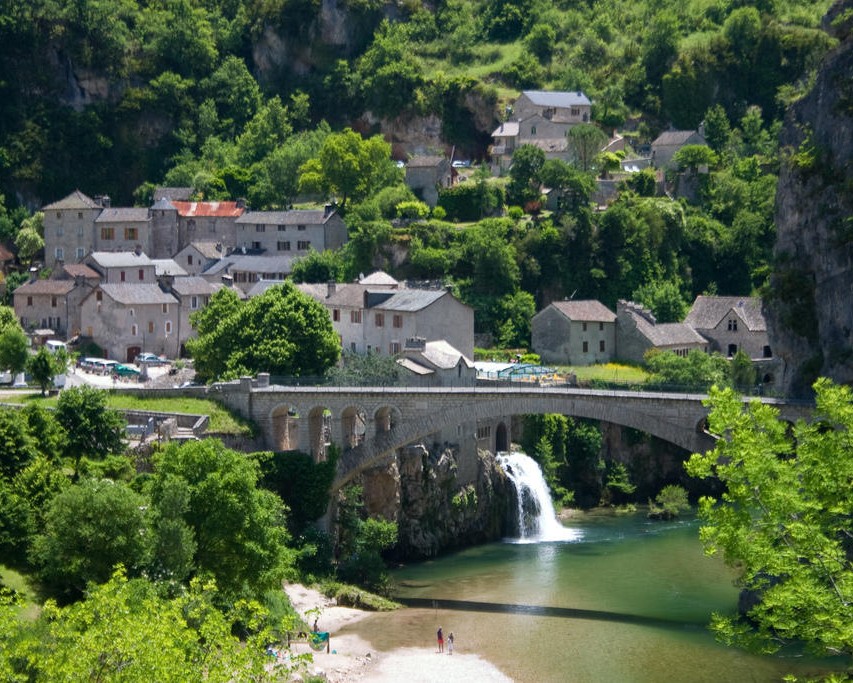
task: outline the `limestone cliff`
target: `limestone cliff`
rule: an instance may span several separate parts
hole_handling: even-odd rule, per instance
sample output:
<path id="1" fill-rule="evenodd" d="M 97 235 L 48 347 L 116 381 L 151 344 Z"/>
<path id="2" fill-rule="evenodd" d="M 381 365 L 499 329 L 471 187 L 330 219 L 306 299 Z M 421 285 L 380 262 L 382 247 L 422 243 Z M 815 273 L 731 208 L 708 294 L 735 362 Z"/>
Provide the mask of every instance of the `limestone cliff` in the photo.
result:
<path id="1" fill-rule="evenodd" d="M 391 465 L 374 469 L 364 474 L 361 480 L 367 513 L 398 521 L 399 535 L 397 554 L 400 559 L 419 559 L 434 556 L 445 551 L 498 539 L 506 534 L 507 507 L 512 498 L 510 484 L 491 453 L 481 450 L 477 456 L 476 477 L 464 484 L 457 477 L 457 453 L 449 448 L 431 454 L 424 446 L 414 446 L 402 450 Z"/>
<path id="2" fill-rule="evenodd" d="M 776 203 L 777 237 L 774 270 L 765 304 L 769 335 L 774 354 L 782 360 L 782 376 L 776 379 L 778 385 L 787 395 L 804 395 L 817 376 L 827 376 L 838 382 L 853 383 L 853 309 L 850 298 L 853 287 L 853 124 L 853 39 L 851 35 L 853 0 L 844 0 L 835 5 L 824 20 L 825 26 L 841 42 L 826 58 L 810 91 L 789 110 L 781 136 L 783 162 L 779 180 Z"/>

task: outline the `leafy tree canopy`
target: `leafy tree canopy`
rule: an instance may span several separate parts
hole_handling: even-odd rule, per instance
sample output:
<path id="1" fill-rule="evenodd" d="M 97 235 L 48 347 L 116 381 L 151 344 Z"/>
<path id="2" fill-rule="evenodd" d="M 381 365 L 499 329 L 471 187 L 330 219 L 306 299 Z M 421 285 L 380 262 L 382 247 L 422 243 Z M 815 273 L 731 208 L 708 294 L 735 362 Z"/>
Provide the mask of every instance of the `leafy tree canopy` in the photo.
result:
<path id="1" fill-rule="evenodd" d="M 851 510 L 853 506 L 853 451 L 849 448 L 853 419 L 853 396 L 849 387 L 835 385 L 823 378 L 815 384 L 816 404 L 813 421 L 797 423 L 793 430 L 779 418 L 778 409 L 755 401 L 745 405 L 733 390 L 712 390 L 710 398 L 709 429 L 722 436 L 713 450 L 692 456 L 686 467 L 693 477 L 718 478 L 726 488 L 721 498 L 705 497 L 699 502 L 703 525 L 699 533 L 708 553 L 721 552 L 727 563 L 737 568 L 739 584 L 749 596 L 741 617 L 716 615 L 712 627 L 724 641 L 773 652 L 786 642 L 804 642 L 815 653 L 853 655 L 853 632 L 850 607 L 853 596 L 853 564 Z"/>

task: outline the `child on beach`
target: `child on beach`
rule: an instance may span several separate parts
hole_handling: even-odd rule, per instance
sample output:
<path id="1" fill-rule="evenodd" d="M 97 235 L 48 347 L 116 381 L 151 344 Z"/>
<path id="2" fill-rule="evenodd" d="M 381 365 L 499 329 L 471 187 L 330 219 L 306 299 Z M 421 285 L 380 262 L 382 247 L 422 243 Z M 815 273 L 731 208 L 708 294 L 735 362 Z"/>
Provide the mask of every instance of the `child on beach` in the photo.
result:
<path id="1" fill-rule="evenodd" d="M 440 626 L 437 631 L 438 652 L 441 653 L 443 652 L 444 641 L 442 629 Z"/>
<path id="2" fill-rule="evenodd" d="M 450 632 L 448 638 L 448 654 L 453 655 L 454 637 L 453 632 Z"/>

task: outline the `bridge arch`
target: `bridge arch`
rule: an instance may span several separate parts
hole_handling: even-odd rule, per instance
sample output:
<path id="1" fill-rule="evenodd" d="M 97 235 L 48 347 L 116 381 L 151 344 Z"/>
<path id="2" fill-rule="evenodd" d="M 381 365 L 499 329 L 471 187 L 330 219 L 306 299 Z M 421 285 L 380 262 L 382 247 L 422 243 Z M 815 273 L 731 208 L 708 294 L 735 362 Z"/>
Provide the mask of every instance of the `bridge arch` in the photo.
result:
<path id="1" fill-rule="evenodd" d="M 309 448 L 315 462 L 321 462 L 327 460 L 327 450 L 332 441 L 331 425 L 332 419 L 332 414 L 331 409 L 323 405 L 312 407 L 308 413 Z"/>
<path id="2" fill-rule="evenodd" d="M 341 441 L 344 445 L 344 449 L 352 449 L 362 444 L 366 440 L 367 426 L 367 413 L 363 407 L 356 405 L 350 405 L 343 409 L 340 416 L 341 434 Z"/>
<path id="3" fill-rule="evenodd" d="M 495 452 L 505 452 L 510 450 L 509 431 L 505 423 L 502 421 L 497 424 L 495 432 Z"/>
<path id="4" fill-rule="evenodd" d="M 375 433 L 378 434 L 388 432 L 401 423 L 402 417 L 399 408 L 392 405 L 381 406 L 375 410 L 373 418 Z"/>
<path id="5" fill-rule="evenodd" d="M 298 450 L 300 442 L 300 418 L 298 409 L 294 404 L 285 403 L 277 406 L 273 409 L 270 416 L 273 440 L 272 449 L 278 451 Z"/>

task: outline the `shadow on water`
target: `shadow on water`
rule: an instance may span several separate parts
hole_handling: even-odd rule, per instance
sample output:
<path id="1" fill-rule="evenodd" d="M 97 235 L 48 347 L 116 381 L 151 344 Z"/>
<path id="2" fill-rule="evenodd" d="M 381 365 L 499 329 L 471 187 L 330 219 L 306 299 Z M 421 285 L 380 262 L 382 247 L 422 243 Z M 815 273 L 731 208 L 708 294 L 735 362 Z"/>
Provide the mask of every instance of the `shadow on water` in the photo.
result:
<path id="1" fill-rule="evenodd" d="M 476 612 L 499 613 L 554 617 L 570 619 L 582 619 L 622 623 L 674 630 L 705 630 L 707 623 L 671 619 L 620 613 L 608 611 L 545 606 L 457 600 L 401 597 L 393 597 L 394 600 L 408 607 Z"/>

